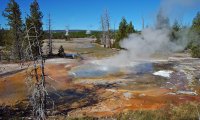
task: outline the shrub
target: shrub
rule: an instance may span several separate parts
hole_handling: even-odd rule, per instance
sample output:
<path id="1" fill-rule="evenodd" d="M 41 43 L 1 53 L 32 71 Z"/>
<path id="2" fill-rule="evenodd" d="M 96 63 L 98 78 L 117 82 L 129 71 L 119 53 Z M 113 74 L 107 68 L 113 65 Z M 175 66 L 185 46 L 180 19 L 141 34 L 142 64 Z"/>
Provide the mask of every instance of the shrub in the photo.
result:
<path id="1" fill-rule="evenodd" d="M 64 49 L 62 45 L 61 45 L 58 51 L 58 56 L 63 57 L 64 57 L 64 53 L 65 55 L 64 50 Z"/>
<path id="2" fill-rule="evenodd" d="M 191 53 L 192 57 L 199 58 L 200 58 L 200 45 L 199 44 L 197 45 L 193 45 L 191 48 Z"/>

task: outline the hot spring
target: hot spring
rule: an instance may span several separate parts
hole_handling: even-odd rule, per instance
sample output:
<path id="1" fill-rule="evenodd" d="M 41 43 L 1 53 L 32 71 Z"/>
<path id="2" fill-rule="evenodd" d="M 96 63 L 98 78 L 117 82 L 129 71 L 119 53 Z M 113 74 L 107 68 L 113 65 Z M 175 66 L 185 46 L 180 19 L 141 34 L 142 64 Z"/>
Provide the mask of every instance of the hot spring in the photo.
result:
<path id="1" fill-rule="evenodd" d="M 70 70 L 69 75 L 73 77 L 74 78 L 93 78 L 104 77 L 112 75 L 125 74 L 139 74 L 152 73 L 153 71 L 153 64 L 150 62 L 133 62 L 129 64 L 124 66 L 122 65 L 117 66 L 101 64 L 95 61 L 92 62 L 86 63 L 82 65 L 75 67 Z"/>

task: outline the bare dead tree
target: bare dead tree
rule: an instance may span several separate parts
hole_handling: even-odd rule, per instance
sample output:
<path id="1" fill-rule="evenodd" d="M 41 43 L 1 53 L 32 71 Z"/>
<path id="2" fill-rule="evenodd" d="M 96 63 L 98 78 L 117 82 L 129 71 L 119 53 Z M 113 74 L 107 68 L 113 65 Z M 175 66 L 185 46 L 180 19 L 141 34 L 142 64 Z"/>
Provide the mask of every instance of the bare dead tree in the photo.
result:
<path id="1" fill-rule="evenodd" d="M 111 48 L 111 38 L 110 34 L 111 36 L 110 29 L 110 17 L 108 12 L 106 9 L 105 14 L 105 19 L 107 31 L 106 37 L 107 39 L 106 38 L 106 43 L 108 48 Z"/>
<path id="2" fill-rule="evenodd" d="M 107 47 L 105 45 L 105 39 L 106 41 L 105 36 L 105 28 L 104 19 L 102 15 L 101 17 L 101 27 L 102 31 L 101 44 L 105 46 L 103 47 Z"/>
<path id="3" fill-rule="evenodd" d="M 51 18 L 49 13 L 48 24 L 48 40 L 49 38 L 48 43 L 48 54 L 50 55 L 54 54 L 52 52 L 52 39 L 51 26 Z"/>
<path id="4" fill-rule="evenodd" d="M 142 29 L 144 29 L 145 24 L 143 15 L 142 17 Z"/>
<path id="5" fill-rule="evenodd" d="M 103 47 L 111 48 L 111 44 L 110 33 L 110 18 L 109 14 L 107 10 L 105 10 L 105 11 L 101 17 L 101 23 L 102 33 L 101 44 L 105 46 Z"/>
<path id="6" fill-rule="evenodd" d="M 28 55 L 27 56 L 32 62 L 33 60 L 32 65 L 33 65 L 31 69 L 30 75 L 31 76 L 27 77 L 29 81 L 34 84 L 32 90 L 31 101 L 33 108 L 33 115 L 35 119 L 40 120 L 45 120 L 46 118 L 46 102 L 47 104 L 46 97 L 47 93 L 45 83 L 46 85 L 45 79 L 44 62 L 43 54 L 42 49 L 40 45 L 40 43 L 38 39 L 39 35 L 35 26 L 33 24 L 31 28 L 27 28 L 26 26 L 26 37 L 25 37 L 28 42 L 28 46 L 26 50 Z M 35 48 L 36 46 L 39 48 L 39 52 L 38 56 L 34 56 L 33 53 L 32 49 L 33 45 Z M 34 36 L 30 36 L 29 33 L 30 30 L 34 30 L 35 34 Z M 34 40 L 35 42 L 30 42 Z M 35 80 L 34 82 L 32 81 Z"/>

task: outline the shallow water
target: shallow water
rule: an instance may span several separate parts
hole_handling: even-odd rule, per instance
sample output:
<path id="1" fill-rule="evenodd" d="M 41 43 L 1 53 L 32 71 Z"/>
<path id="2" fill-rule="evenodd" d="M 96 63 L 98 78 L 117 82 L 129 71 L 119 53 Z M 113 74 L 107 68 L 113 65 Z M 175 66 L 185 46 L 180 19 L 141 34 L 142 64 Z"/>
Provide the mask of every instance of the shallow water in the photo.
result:
<path id="1" fill-rule="evenodd" d="M 152 63 L 139 63 L 137 64 L 133 65 L 135 66 L 129 66 L 124 69 L 128 70 L 127 74 L 128 73 L 133 74 L 133 73 L 138 74 L 142 74 L 149 73 L 153 72 L 154 68 Z"/>
<path id="2" fill-rule="evenodd" d="M 112 74 L 114 74 L 120 72 L 120 69 L 116 67 L 111 67 L 98 65 L 89 63 L 90 64 L 85 64 L 74 68 L 69 72 L 69 76 L 70 75 L 76 78 L 90 78 L 101 77 L 106 76 Z"/>
<path id="3" fill-rule="evenodd" d="M 151 73 L 153 71 L 153 67 L 152 63 L 141 63 L 135 64 L 135 63 L 129 66 L 122 66 L 118 67 L 114 66 L 102 65 L 92 63 L 88 63 L 74 68 L 69 72 L 69 75 L 74 77 L 75 78 L 93 78 L 104 77 L 110 75 L 116 75 L 120 73 L 127 74 L 140 74 Z"/>

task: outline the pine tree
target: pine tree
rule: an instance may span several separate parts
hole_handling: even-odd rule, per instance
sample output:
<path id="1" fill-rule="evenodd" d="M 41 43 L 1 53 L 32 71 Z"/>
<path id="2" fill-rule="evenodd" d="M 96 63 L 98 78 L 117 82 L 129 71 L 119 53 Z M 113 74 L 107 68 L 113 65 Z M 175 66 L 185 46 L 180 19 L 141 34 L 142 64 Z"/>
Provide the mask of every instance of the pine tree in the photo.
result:
<path id="1" fill-rule="evenodd" d="M 35 27 L 36 27 L 36 29 L 37 33 L 33 30 L 35 29 L 31 29 L 29 32 L 30 35 L 32 36 L 36 36 L 36 33 L 37 35 L 39 40 L 39 44 L 42 48 L 43 40 L 42 42 L 43 38 L 43 33 L 44 35 L 42 24 L 43 26 L 42 20 L 43 16 L 41 11 L 40 10 L 39 4 L 38 4 L 37 0 L 35 0 L 31 3 L 30 8 L 30 16 L 26 18 L 26 24 L 28 28 Z M 34 55 L 34 56 L 38 56 L 39 52 L 39 47 L 37 46 L 33 46 L 32 48 Z M 35 40 L 34 39 L 33 37 L 32 44 L 37 44 Z"/>
<path id="2" fill-rule="evenodd" d="M 170 24 L 169 19 L 168 17 L 164 16 L 163 11 L 161 8 L 157 15 L 156 22 L 156 27 L 157 29 L 170 28 Z"/>
<path id="3" fill-rule="evenodd" d="M 127 26 L 127 32 L 128 34 L 133 33 L 135 32 L 134 27 L 131 21 Z"/>
<path id="4" fill-rule="evenodd" d="M 178 32 L 181 30 L 181 26 L 177 20 L 175 20 L 174 24 L 173 24 L 170 36 L 171 41 L 177 41 L 179 38 Z"/>
<path id="5" fill-rule="evenodd" d="M 177 20 L 175 20 L 174 25 L 173 23 L 172 29 L 177 32 L 178 31 L 181 29 L 181 26 Z"/>
<path id="6" fill-rule="evenodd" d="M 3 34 L 4 30 L 0 27 L 0 46 L 4 46 Z"/>
<path id="7" fill-rule="evenodd" d="M 126 32 L 127 28 L 127 22 L 125 18 L 122 18 L 122 20 L 119 26 L 119 38 L 122 38 L 127 37 L 127 30 Z"/>
<path id="8" fill-rule="evenodd" d="M 193 57 L 197 57 L 200 58 L 200 12 L 198 12 L 196 16 L 193 20 L 192 27 L 191 28 L 191 32 L 194 33 L 195 33 L 195 35 L 191 35 L 192 39 L 191 37 L 190 49 L 191 47 L 191 53 Z"/>
<path id="9" fill-rule="evenodd" d="M 8 25 L 10 26 L 11 38 L 11 42 L 8 43 L 11 43 L 11 47 L 9 46 L 11 48 L 10 51 L 12 52 L 12 56 L 13 56 L 15 60 L 21 60 L 22 58 L 22 51 L 21 51 L 23 35 L 22 37 L 22 25 L 23 25 L 21 17 L 21 12 L 19 6 L 15 1 L 16 0 L 10 0 L 8 4 L 7 3 L 7 7 L 3 13 L 3 16 L 7 18 L 8 20 Z"/>
<path id="10" fill-rule="evenodd" d="M 64 49 L 62 45 L 61 45 L 58 51 L 58 56 L 63 57 L 65 53 L 64 54 Z"/>
<path id="11" fill-rule="evenodd" d="M 119 44 L 122 39 L 128 36 L 127 33 L 127 22 L 125 18 L 123 17 L 121 21 L 119 26 L 119 30 L 117 31 L 116 38 L 114 45 L 114 47 L 119 48 L 121 48 Z"/>
<path id="12" fill-rule="evenodd" d="M 192 31 L 196 33 L 200 36 L 200 12 L 198 12 L 196 16 L 193 20 L 192 27 L 191 26 Z"/>

